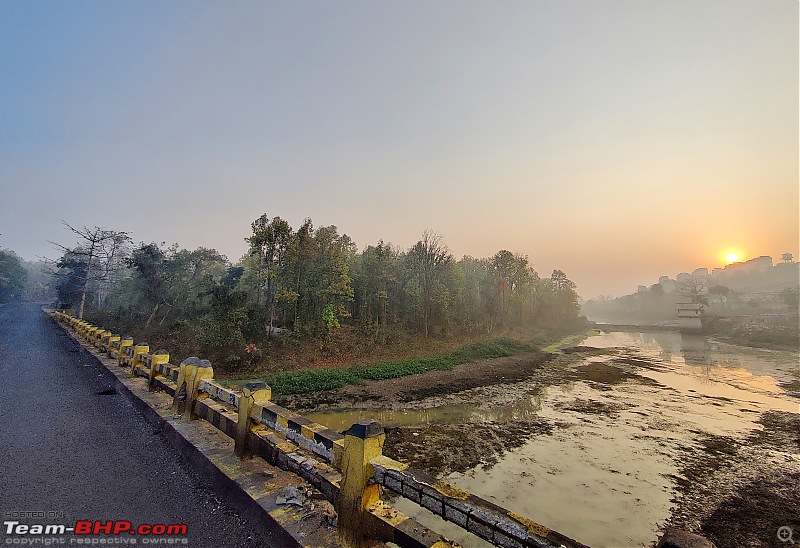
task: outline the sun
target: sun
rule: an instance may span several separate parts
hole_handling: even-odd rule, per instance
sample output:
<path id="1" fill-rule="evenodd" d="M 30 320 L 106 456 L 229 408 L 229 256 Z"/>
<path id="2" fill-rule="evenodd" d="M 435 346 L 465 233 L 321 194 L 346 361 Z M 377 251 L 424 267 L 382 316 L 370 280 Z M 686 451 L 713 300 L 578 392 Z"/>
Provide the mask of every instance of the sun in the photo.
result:
<path id="1" fill-rule="evenodd" d="M 725 255 L 725 258 L 728 263 L 732 263 L 736 262 L 740 259 L 739 258 L 738 254 L 734 253 L 729 253 Z"/>

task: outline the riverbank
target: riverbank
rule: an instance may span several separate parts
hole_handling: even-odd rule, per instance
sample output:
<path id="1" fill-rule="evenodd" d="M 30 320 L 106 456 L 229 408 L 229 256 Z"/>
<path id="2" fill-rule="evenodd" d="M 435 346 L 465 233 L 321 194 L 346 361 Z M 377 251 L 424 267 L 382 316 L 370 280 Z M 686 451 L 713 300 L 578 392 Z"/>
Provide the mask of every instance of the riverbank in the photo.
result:
<path id="1" fill-rule="evenodd" d="M 758 545 L 758 539 L 775 539 L 771 521 L 782 520 L 791 526 L 798 515 L 796 503 L 785 504 L 785 512 L 771 503 L 769 512 L 759 510 L 760 497 L 784 501 L 793 493 L 800 470 L 800 447 L 790 434 L 799 430 L 798 400 L 781 387 L 796 380 L 796 355 L 709 343 L 706 339 L 657 333 L 601 335 L 560 354 L 530 353 L 512 357 L 461 364 L 449 372 L 434 372 L 311 394 L 288 396 L 279 401 L 295 409 L 307 409 L 309 418 L 340 430 L 362 417 L 373 417 L 387 425 L 386 453 L 522 513 L 593 546 L 647 546 L 670 524 L 710 537 L 718 546 Z M 737 508 L 755 525 L 749 533 L 725 526 Z"/>
<path id="2" fill-rule="evenodd" d="M 451 378 L 446 373 L 461 365 L 489 359 L 551 353 L 564 346 L 568 346 L 587 336 L 584 331 L 570 331 L 541 331 L 527 338 L 495 337 L 485 338 L 459 346 L 449 345 L 450 351 L 418 353 L 408 349 L 404 354 L 405 358 L 390 360 L 375 360 L 354 364 L 342 364 L 338 367 L 328 367 L 320 366 L 274 372 L 254 370 L 242 372 L 232 376 L 223 371 L 217 377 L 225 386 L 237 386 L 249 381 L 264 381 L 270 385 L 274 396 L 314 393 L 323 398 L 327 392 L 351 385 L 362 385 L 370 382 L 426 374 L 431 378 L 430 373 L 443 372 L 446 378 Z M 540 361 L 546 357 L 542 355 L 534 360 Z M 544 345 L 543 352 L 538 350 Z"/>

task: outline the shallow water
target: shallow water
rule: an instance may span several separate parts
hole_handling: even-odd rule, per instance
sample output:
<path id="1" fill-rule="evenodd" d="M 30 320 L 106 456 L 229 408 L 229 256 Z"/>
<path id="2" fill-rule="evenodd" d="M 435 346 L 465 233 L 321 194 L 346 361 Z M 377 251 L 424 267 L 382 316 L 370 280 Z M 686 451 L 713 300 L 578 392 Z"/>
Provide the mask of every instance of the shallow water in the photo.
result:
<path id="1" fill-rule="evenodd" d="M 557 425 L 552 434 L 533 436 L 525 445 L 507 453 L 490 469 L 477 468 L 447 477 L 452 483 L 591 546 L 652 546 L 664 521 L 669 517 L 676 491 L 674 477 L 680 473 L 676 456 L 706 433 L 743 439 L 753 430 L 762 429 L 756 422 L 763 411 L 778 410 L 800 413 L 800 402 L 788 396 L 779 383 L 794 379 L 798 369 L 798 353 L 746 348 L 675 333 L 633 333 L 612 332 L 587 337 L 581 345 L 615 350 L 609 354 L 581 357 L 575 365 L 598 369 L 598 364 L 622 369 L 635 376 L 602 384 L 590 378 L 540 388 L 534 381 L 467 392 L 462 403 L 409 411 L 344 410 L 307 415 L 311 419 L 341 431 L 360 418 L 374 418 L 387 426 L 421 426 L 436 423 L 464 423 L 482 421 L 509 422 L 536 417 Z M 479 544 L 452 524 L 436 523 L 408 501 L 397 499 L 397 508 L 470 547 Z M 605 404 L 616 411 L 601 414 L 575 411 L 575 401 Z"/>

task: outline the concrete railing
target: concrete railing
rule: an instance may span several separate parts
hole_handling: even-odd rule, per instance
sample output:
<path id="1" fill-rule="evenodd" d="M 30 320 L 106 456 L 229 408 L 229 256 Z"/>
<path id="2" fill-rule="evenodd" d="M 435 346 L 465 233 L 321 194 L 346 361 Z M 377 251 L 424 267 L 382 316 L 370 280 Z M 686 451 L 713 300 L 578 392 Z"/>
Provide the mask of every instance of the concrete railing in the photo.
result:
<path id="1" fill-rule="evenodd" d="M 170 354 L 162 349 L 151 353 L 148 344 L 134 341 L 61 312 L 55 312 L 54 317 L 91 345 L 126 369 L 131 377 L 145 377 L 149 390 L 162 390 L 172 397 L 172 411 L 188 420 L 199 418 L 206 420 L 234 440 L 234 450 L 239 457 L 259 456 L 272 464 L 301 476 L 324 495 L 337 509 L 340 542 L 347 546 L 361 546 L 372 540 L 390 541 L 402 547 L 453 546 L 449 541 L 399 512 L 381 499 L 381 490 L 385 488 L 416 503 L 436 515 L 497 546 L 510 547 L 580 547 L 584 545 L 517 514 L 383 455 L 384 429 L 375 421 L 360 421 L 341 434 L 271 402 L 271 389 L 263 382 L 246 383 L 241 392 L 226 388 L 215 382 L 210 361 L 189 357 L 178 366 L 169 363 Z"/>

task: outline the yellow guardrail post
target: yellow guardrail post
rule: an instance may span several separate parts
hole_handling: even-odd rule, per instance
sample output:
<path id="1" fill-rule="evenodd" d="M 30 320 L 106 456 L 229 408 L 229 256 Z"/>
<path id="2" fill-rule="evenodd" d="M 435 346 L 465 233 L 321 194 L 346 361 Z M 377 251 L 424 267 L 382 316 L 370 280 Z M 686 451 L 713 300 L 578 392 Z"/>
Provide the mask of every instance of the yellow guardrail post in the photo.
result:
<path id="1" fill-rule="evenodd" d="M 100 349 L 104 336 L 111 336 L 111 331 L 101 328 L 94 335 L 92 343 L 96 348 Z"/>
<path id="2" fill-rule="evenodd" d="M 191 419 L 193 414 L 194 404 L 198 394 L 200 381 L 204 379 L 213 379 L 213 368 L 208 360 L 202 360 L 196 357 L 191 357 L 186 359 L 181 363 L 177 383 L 177 387 L 173 402 L 173 412 L 177 414 L 183 414 L 183 418 L 187 419 Z"/>
<path id="3" fill-rule="evenodd" d="M 129 373 L 130 377 L 135 377 L 135 373 L 136 369 L 140 362 L 140 355 L 149 352 L 149 345 L 146 343 L 137 343 L 134 348 L 134 352 L 133 356 L 130 361 L 130 366 Z"/>
<path id="4" fill-rule="evenodd" d="M 255 405 L 264 405 L 270 401 L 271 397 L 271 389 L 265 382 L 247 382 L 243 388 L 241 397 L 239 399 L 237 431 L 235 442 L 235 453 L 237 457 L 244 458 L 246 454 L 248 436 L 251 430 L 251 413 Z"/>
<path id="5" fill-rule="evenodd" d="M 380 500 L 380 485 L 368 485 L 369 480 L 375 473 L 370 461 L 382 455 L 382 449 L 385 439 L 384 428 L 375 420 L 362 420 L 352 425 L 345 435 L 341 466 L 342 479 L 337 508 L 338 516 L 339 541 L 345 546 L 363 546 L 370 537 L 370 531 L 365 530 L 365 522 L 364 515 L 368 508 Z"/>
<path id="6" fill-rule="evenodd" d="M 112 343 L 120 341 L 120 335 L 116 334 L 109 334 L 103 341 L 101 344 L 100 350 L 106 353 L 110 358 L 111 356 Z"/>
<path id="7" fill-rule="evenodd" d="M 153 389 L 153 381 L 157 374 L 157 366 L 161 364 L 165 364 L 169 362 L 169 353 L 165 350 L 159 350 L 150 356 L 150 364 L 148 378 L 148 388 L 151 392 Z"/>
<path id="8" fill-rule="evenodd" d="M 124 349 L 127 347 L 133 346 L 134 342 L 133 337 L 127 336 L 120 340 L 120 344 L 119 351 L 117 357 L 117 365 L 122 366 L 124 354 Z"/>

